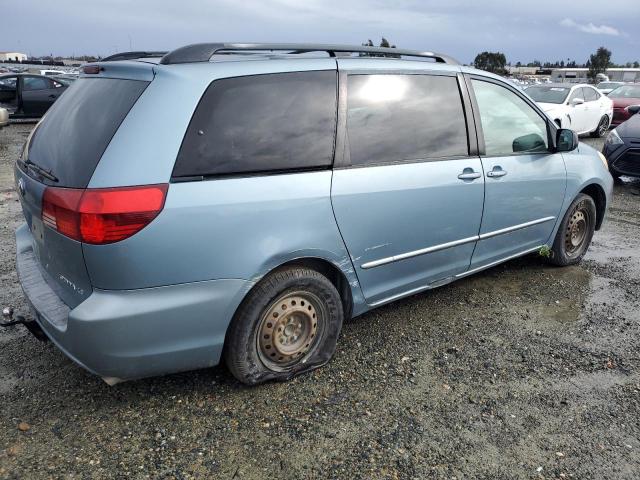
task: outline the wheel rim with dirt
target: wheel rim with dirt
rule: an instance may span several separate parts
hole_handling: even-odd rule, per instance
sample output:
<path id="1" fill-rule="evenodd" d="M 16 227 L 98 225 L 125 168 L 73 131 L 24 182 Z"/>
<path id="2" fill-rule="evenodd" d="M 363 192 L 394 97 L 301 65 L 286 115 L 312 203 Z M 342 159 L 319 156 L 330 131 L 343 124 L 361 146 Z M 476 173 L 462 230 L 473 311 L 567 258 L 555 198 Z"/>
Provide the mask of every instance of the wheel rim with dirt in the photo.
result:
<path id="1" fill-rule="evenodd" d="M 320 335 L 324 320 L 322 303 L 318 297 L 310 292 L 297 291 L 283 295 L 269 305 L 262 316 L 258 328 L 258 351 L 261 361 L 269 368 L 273 370 L 284 370 L 304 360 L 314 348 Z"/>
<path id="2" fill-rule="evenodd" d="M 600 137 L 604 135 L 607 129 L 608 125 L 608 120 L 606 116 L 601 119 L 601 120 L 598 126 L 598 136 L 600 136 Z"/>
<path id="3" fill-rule="evenodd" d="M 588 238 L 588 234 L 591 220 L 589 211 L 579 203 L 572 213 L 567 225 L 565 232 L 565 248 L 566 254 L 570 257 L 575 257 L 580 255 L 583 251 Z"/>

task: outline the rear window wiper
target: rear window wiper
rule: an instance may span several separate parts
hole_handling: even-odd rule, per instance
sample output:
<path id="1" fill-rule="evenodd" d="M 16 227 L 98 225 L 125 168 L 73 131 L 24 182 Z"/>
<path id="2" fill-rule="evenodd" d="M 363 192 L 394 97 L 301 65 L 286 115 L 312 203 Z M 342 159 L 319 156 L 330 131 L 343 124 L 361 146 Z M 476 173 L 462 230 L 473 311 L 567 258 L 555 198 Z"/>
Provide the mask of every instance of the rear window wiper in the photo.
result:
<path id="1" fill-rule="evenodd" d="M 57 183 L 59 180 L 52 172 L 51 170 L 47 170 L 28 159 L 23 161 L 23 162 L 26 167 L 31 169 L 43 177 L 49 180 Z"/>

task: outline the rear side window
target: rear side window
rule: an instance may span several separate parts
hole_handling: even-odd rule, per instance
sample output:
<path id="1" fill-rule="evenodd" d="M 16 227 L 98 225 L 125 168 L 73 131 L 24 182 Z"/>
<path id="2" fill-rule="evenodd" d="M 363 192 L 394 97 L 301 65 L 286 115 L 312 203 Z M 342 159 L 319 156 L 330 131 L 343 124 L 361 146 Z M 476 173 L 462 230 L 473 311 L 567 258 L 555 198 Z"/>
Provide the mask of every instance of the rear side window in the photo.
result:
<path id="1" fill-rule="evenodd" d="M 217 80 L 208 87 L 199 104 L 189 125 L 173 171 L 173 177 L 221 175 L 329 167 L 332 163 L 336 120 L 336 101 L 337 79 L 335 71 L 310 71 L 249 76 Z"/>
<path id="2" fill-rule="evenodd" d="M 349 75 L 348 80 L 348 109 L 347 128 L 351 165 L 362 165 L 468 155 L 468 145 L 465 119 L 457 77 L 430 75 L 414 75 L 376 74 L 372 75 Z"/>
<path id="3" fill-rule="evenodd" d="M 28 158 L 39 166 L 52 172 L 59 180 L 57 186 L 80 188 L 86 187 L 101 157 L 119 126 L 148 84 L 143 81 L 102 78 L 81 78 L 66 90 L 48 111 L 32 137 L 28 150 Z"/>

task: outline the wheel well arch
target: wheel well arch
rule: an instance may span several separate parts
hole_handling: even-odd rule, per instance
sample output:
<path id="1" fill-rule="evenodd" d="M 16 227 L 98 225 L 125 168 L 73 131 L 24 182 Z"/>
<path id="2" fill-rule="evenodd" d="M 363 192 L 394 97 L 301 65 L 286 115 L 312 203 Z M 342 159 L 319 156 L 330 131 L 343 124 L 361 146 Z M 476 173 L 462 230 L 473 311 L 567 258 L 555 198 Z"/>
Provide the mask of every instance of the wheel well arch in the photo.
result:
<path id="1" fill-rule="evenodd" d="M 242 300 L 236 309 L 237 310 L 244 300 L 255 287 L 264 279 L 276 271 L 288 267 L 299 267 L 308 268 L 316 271 L 328 278 L 337 290 L 341 298 L 345 319 L 351 318 L 354 306 L 354 302 L 353 295 L 350 284 L 347 278 L 340 268 L 330 261 L 319 257 L 299 257 L 279 264 L 273 267 L 268 271 L 264 273 L 258 282 L 251 287 L 244 295 Z"/>
<path id="2" fill-rule="evenodd" d="M 595 229 L 598 230 L 601 228 L 603 221 L 606 208 L 606 195 L 603 189 L 600 185 L 593 183 L 583 188 L 580 193 L 585 194 L 589 196 L 593 199 L 596 206 L 596 222 Z"/>
<path id="3" fill-rule="evenodd" d="M 308 268 L 317 271 L 329 279 L 336 288 L 342 300 L 344 315 L 345 320 L 350 318 L 353 310 L 353 296 L 351 290 L 350 284 L 342 270 L 333 263 L 325 259 L 317 257 L 300 257 L 286 262 L 276 267 L 266 274 L 265 276 L 278 269 L 287 267 L 298 266 Z"/>

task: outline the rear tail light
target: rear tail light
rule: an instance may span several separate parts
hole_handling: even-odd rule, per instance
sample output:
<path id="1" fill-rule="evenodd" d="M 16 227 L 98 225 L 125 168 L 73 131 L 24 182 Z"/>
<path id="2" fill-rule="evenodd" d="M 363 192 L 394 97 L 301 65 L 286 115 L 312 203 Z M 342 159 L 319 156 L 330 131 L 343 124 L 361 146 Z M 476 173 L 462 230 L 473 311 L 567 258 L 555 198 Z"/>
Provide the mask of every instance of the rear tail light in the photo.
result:
<path id="1" fill-rule="evenodd" d="M 167 183 L 143 186 L 99 189 L 79 189 L 47 187 L 44 193 L 42 207 L 42 217 L 43 223 L 64 235 L 81 242 L 93 244 L 105 244 L 117 242 L 130 237 L 148 225 L 163 209 L 168 187 Z"/>

